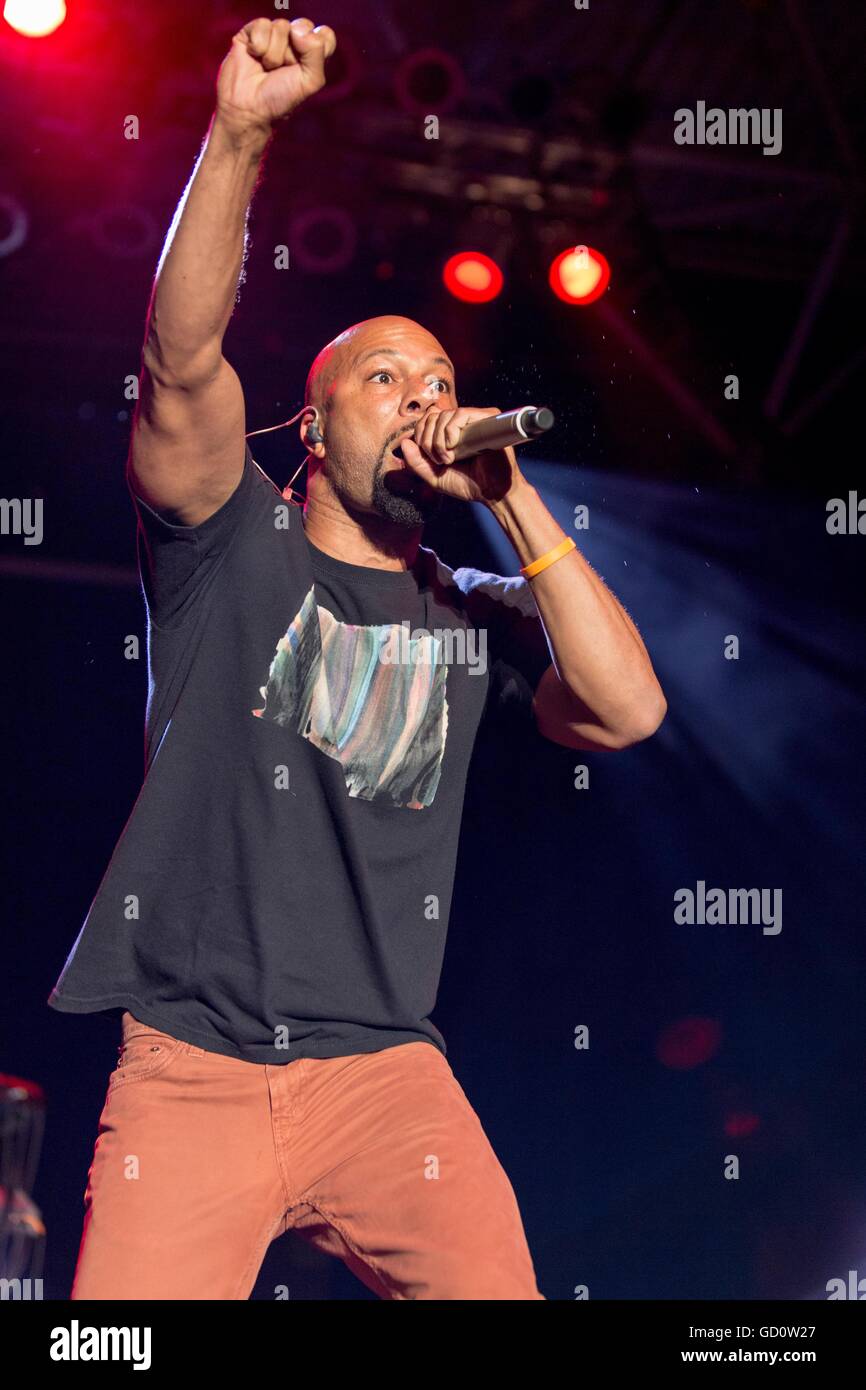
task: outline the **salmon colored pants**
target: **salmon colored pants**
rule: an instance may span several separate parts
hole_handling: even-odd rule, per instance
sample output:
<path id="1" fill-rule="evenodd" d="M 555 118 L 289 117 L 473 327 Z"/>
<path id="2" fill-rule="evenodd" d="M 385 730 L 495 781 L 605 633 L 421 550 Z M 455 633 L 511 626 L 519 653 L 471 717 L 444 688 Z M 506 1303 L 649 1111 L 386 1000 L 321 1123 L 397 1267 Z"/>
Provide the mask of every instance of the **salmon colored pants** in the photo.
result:
<path id="1" fill-rule="evenodd" d="M 249 1298 L 270 1241 L 290 1229 L 321 1251 L 339 1256 L 361 1281 L 384 1299 L 541 1300 L 514 1191 L 449 1063 L 439 1049 L 423 1040 L 362 1054 L 266 1066 L 202 1050 L 124 1014 L 119 1064 L 111 1075 L 84 1197 L 86 1215 L 71 1299 L 186 1300 L 240 1300 Z"/>

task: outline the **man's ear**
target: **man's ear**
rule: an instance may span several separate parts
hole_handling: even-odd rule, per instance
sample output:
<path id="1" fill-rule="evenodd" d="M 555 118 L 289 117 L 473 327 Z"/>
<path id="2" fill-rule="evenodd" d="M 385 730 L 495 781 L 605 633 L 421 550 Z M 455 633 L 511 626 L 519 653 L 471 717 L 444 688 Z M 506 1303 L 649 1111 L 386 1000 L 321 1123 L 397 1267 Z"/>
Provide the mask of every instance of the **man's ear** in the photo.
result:
<path id="1" fill-rule="evenodd" d="M 319 427 L 318 420 L 318 411 L 314 416 L 308 420 L 306 433 L 306 437 L 310 444 L 315 445 L 323 442 L 323 436 Z"/>
<path id="2" fill-rule="evenodd" d="M 324 458 L 325 452 L 324 440 L 318 421 L 318 410 L 312 407 L 300 422 L 299 432 L 301 441 L 306 450 L 320 460 Z"/>

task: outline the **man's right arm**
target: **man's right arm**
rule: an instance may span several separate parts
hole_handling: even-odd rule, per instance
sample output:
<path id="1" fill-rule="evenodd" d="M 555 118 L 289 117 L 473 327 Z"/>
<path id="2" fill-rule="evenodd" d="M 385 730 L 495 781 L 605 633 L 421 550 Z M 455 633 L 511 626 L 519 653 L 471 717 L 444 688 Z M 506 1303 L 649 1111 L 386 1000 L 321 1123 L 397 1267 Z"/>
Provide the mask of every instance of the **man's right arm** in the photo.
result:
<path id="1" fill-rule="evenodd" d="M 332 30 L 303 19 L 293 21 L 256 19 L 237 34 L 219 74 L 216 109 L 204 147 L 174 217 L 157 270 L 149 309 L 137 406 L 126 472 L 131 489 L 155 510 L 179 525 L 198 526 L 223 505 L 239 484 L 244 462 L 245 410 L 240 378 L 222 354 L 222 342 L 233 310 L 244 251 L 247 210 L 274 124 L 324 84 L 324 61 L 336 47 Z"/>

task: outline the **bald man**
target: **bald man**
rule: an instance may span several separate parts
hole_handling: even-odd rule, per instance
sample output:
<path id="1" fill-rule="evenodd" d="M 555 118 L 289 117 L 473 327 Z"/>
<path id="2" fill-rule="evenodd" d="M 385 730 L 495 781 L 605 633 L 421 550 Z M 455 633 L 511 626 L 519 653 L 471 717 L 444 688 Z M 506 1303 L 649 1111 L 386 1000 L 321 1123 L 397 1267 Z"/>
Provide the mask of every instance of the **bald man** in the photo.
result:
<path id="1" fill-rule="evenodd" d="M 657 728 L 665 705 L 637 630 L 555 521 L 507 449 L 455 463 L 454 447 L 463 425 L 497 409 L 458 406 L 453 365 L 440 341 L 413 319 L 385 315 L 351 326 L 318 354 L 309 373 L 301 432 L 310 465 L 303 508 L 262 473 L 245 442 L 244 394 L 221 349 L 243 259 L 245 216 L 273 124 L 320 87 L 335 35 L 311 22 L 257 19 L 237 34 L 221 70 L 209 136 L 168 235 L 151 302 L 126 479 L 138 517 L 138 554 L 148 621 L 149 682 L 144 783 L 49 1003 L 60 1011 L 121 1015 L 123 1043 L 108 1088 L 85 1192 L 85 1221 L 72 1299 L 248 1299 L 270 1241 L 289 1230 L 339 1258 L 382 1299 L 542 1299 L 513 1189 L 448 1061 L 445 1040 L 431 1019 L 443 960 L 468 762 L 483 716 L 499 713 L 568 747 L 623 748 Z M 450 568 L 420 542 L 424 521 L 444 496 L 486 506 L 502 526 L 528 579 Z"/>

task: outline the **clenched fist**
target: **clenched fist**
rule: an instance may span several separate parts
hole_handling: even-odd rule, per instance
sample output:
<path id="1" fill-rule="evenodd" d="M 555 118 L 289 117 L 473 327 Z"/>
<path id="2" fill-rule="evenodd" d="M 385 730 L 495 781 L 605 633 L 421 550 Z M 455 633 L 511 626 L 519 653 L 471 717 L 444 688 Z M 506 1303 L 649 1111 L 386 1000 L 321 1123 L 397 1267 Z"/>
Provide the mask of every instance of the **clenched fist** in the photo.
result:
<path id="1" fill-rule="evenodd" d="M 336 38 L 332 29 L 325 25 L 316 26 L 307 18 L 273 20 L 259 18 L 250 22 L 233 38 L 230 50 L 220 68 L 217 86 L 217 107 L 220 117 L 235 129 L 269 129 L 272 123 L 289 115 L 293 110 L 325 84 L 324 63 L 336 49 Z"/>

